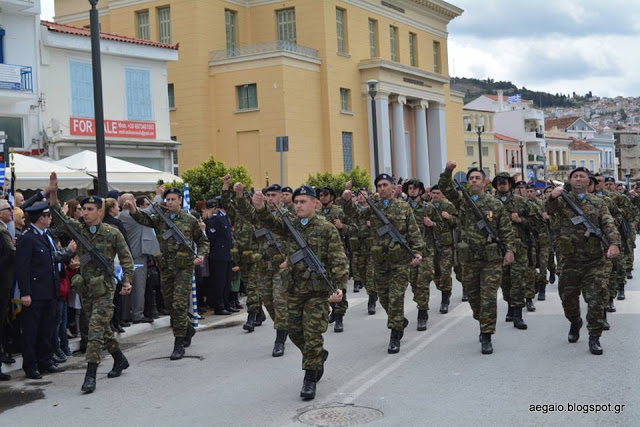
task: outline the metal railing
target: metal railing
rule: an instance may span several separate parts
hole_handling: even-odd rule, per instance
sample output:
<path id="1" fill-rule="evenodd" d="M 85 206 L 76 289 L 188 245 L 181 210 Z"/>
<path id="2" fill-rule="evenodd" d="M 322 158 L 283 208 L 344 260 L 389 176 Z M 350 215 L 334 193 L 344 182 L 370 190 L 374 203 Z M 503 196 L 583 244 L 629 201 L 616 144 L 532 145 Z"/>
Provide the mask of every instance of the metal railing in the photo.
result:
<path id="1" fill-rule="evenodd" d="M 292 53 L 314 59 L 319 59 L 317 50 L 315 49 L 303 46 L 287 41 L 278 40 L 257 44 L 244 46 L 240 46 L 229 49 L 214 51 L 210 52 L 210 62 L 214 62 L 232 58 L 238 58 L 267 53 L 284 52 Z"/>
<path id="2" fill-rule="evenodd" d="M 7 64 L 0 64 L 0 90 L 22 91 L 33 92 L 32 66 L 26 66 Z"/>

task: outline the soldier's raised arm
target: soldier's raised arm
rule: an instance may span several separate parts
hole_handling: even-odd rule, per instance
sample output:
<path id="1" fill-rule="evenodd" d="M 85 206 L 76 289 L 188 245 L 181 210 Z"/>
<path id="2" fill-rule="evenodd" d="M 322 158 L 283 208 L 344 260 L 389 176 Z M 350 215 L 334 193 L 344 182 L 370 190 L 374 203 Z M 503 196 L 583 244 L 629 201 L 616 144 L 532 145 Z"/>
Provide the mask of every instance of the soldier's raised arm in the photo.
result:
<path id="1" fill-rule="evenodd" d="M 456 208 L 460 208 L 460 206 L 462 199 L 457 190 L 454 186 L 453 177 L 453 170 L 457 167 L 456 162 L 452 161 L 448 161 L 446 165 L 445 170 L 440 174 L 440 178 L 438 184 L 439 187 L 445 196 Z"/>
<path id="2" fill-rule="evenodd" d="M 82 224 L 78 221 L 66 215 L 62 209 L 59 203 L 58 196 L 58 182 L 57 175 L 54 171 L 50 175 L 49 186 L 47 187 L 50 191 L 49 194 L 50 196 L 49 203 L 52 209 L 59 213 L 73 228 L 79 232 L 81 232 L 82 228 Z M 54 214 L 52 217 L 53 222 L 58 226 L 63 228 L 64 224 L 62 220 L 59 216 Z"/>

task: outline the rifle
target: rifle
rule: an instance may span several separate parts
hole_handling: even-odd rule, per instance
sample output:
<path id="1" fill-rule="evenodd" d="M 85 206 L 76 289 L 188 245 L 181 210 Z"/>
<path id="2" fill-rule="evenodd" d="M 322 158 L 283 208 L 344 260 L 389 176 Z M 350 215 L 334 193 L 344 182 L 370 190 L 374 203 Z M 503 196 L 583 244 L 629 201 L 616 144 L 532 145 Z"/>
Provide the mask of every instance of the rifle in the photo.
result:
<path id="1" fill-rule="evenodd" d="M 440 251 L 438 243 L 436 239 L 435 226 L 430 228 L 431 236 L 433 240 L 434 252 L 434 272 L 436 277 L 439 277 L 441 275 L 440 258 Z M 425 229 L 426 231 L 426 226 Z"/>
<path id="2" fill-rule="evenodd" d="M 269 245 L 274 246 L 280 254 L 284 256 L 282 245 L 281 243 L 271 231 L 264 227 L 255 231 L 254 234 L 256 238 L 265 237 Z"/>
<path id="3" fill-rule="evenodd" d="M 162 235 L 163 240 L 167 240 L 173 236 L 177 243 L 181 244 L 187 248 L 195 257 L 199 257 L 197 253 L 193 248 L 191 243 L 182 232 L 175 224 L 162 210 L 162 208 L 159 203 L 156 202 L 151 205 L 154 211 L 159 218 L 168 226 L 168 230 L 165 231 Z"/>
<path id="4" fill-rule="evenodd" d="M 576 215 L 575 217 L 571 218 L 571 222 L 575 225 L 581 224 L 585 227 L 585 232 L 584 236 L 588 238 L 593 234 L 596 237 L 607 247 L 609 247 L 609 243 L 606 237 L 602 231 L 589 220 L 579 206 L 569 197 L 567 192 L 563 189 L 561 196 L 565 202 Z"/>
<path id="5" fill-rule="evenodd" d="M 633 234 L 631 230 L 631 227 L 627 219 L 623 219 L 622 222 L 620 229 L 621 230 L 621 234 L 624 239 L 625 245 L 628 254 L 629 253 L 633 253 L 632 239 Z"/>
<path id="6" fill-rule="evenodd" d="M 555 266 L 555 249 L 553 241 L 553 237 L 550 226 L 547 221 L 546 223 L 545 221 L 545 226 L 549 242 L 550 254 L 551 256 L 554 261 L 553 265 Z M 549 270 L 550 272 L 550 281 L 552 278 L 554 282 L 555 280 L 556 272 L 555 268 Z"/>
<path id="7" fill-rule="evenodd" d="M 400 244 L 405 249 L 412 259 L 416 258 L 416 255 L 408 244 L 406 238 L 397 229 L 380 209 L 375 204 L 369 197 L 363 196 L 376 216 L 381 221 L 383 225 L 382 227 L 378 228 L 377 232 L 378 236 L 389 235 L 389 236 L 393 243 Z"/>
<path id="8" fill-rule="evenodd" d="M 286 212 L 284 212 L 278 207 L 278 212 L 287 229 L 294 239 L 300 249 L 294 253 L 289 257 L 292 263 L 296 264 L 301 261 L 304 261 L 309 271 L 313 273 L 314 272 L 321 278 L 333 293 L 336 293 L 336 289 L 329 280 L 326 274 L 326 269 L 300 233 L 294 226 L 291 221 Z"/>
<path id="9" fill-rule="evenodd" d="M 488 241 L 496 243 L 504 256 L 507 251 L 506 245 L 504 243 L 489 224 L 486 218 L 472 198 L 467 189 L 463 186 L 454 178 L 455 183 L 462 192 L 465 199 L 471 208 L 478 221 L 475 226 L 480 230 L 483 230 L 487 235 Z"/>
<path id="10" fill-rule="evenodd" d="M 80 259 L 80 265 L 82 266 L 86 265 L 89 261 L 93 260 L 97 267 L 104 272 L 115 279 L 118 287 L 122 285 L 121 281 L 117 276 L 114 267 L 113 261 L 108 260 L 79 232 L 72 226 L 70 220 L 54 208 L 50 211 L 61 221 L 65 228 L 72 238 L 79 246 L 83 247 L 86 252 Z"/>

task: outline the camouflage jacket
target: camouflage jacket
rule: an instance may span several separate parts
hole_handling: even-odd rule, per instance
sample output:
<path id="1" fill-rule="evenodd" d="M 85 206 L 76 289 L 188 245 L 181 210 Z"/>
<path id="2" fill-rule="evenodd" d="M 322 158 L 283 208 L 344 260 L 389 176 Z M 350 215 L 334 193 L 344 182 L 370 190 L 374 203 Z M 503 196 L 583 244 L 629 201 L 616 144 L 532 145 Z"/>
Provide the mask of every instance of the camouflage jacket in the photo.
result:
<path id="1" fill-rule="evenodd" d="M 254 234 L 255 232 L 255 226 L 249 219 L 239 213 L 237 208 L 235 199 L 231 199 L 232 192 L 228 191 L 223 193 L 221 199 L 221 207 L 226 210 L 232 224 L 234 236 L 235 238 L 237 251 L 241 253 L 245 251 L 258 251 L 259 247 Z"/>
<path id="2" fill-rule="evenodd" d="M 536 208 L 524 198 L 515 194 L 511 194 L 504 196 L 496 194 L 495 198 L 502 202 L 510 219 L 513 213 L 517 213 L 522 222 L 518 223 L 512 221 L 512 225 L 515 231 L 515 239 L 522 244 L 527 244 L 528 239 L 533 245 L 533 239 L 532 228 L 536 213 Z"/>
<path id="3" fill-rule="evenodd" d="M 429 202 L 425 202 L 420 199 L 418 201 L 410 200 L 407 202 L 412 210 L 421 235 L 425 244 L 422 256 L 433 255 L 434 251 L 433 246 L 433 239 L 432 228 L 427 227 L 424 223 L 424 218 L 429 217 L 432 221 L 438 214 L 434 206 Z"/>
<path id="4" fill-rule="evenodd" d="M 458 211 L 454 205 L 447 199 L 444 199 L 440 202 L 431 202 L 436 211 L 436 215 L 430 219 L 435 223 L 435 227 L 434 231 L 439 245 L 444 246 L 453 246 L 453 230 L 456 226 L 458 221 Z M 442 217 L 442 212 L 446 212 L 450 215 L 450 219 L 446 220 Z"/>
<path id="5" fill-rule="evenodd" d="M 155 229 L 157 237 L 163 256 L 174 256 L 178 253 L 185 254 L 184 257 L 191 257 L 188 250 L 172 236 L 165 240 L 161 237 L 169 228 L 167 224 L 157 215 L 153 214 L 148 214 L 138 209 L 135 213 L 131 215 L 139 224 Z M 209 242 L 197 219 L 185 211 L 181 210 L 173 219 L 168 211 L 166 214 L 176 225 L 189 242 L 197 244 L 197 252 L 199 256 L 207 256 L 210 248 Z"/>
<path id="6" fill-rule="evenodd" d="M 280 251 L 275 244 L 270 244 L 266 236 L 258 237 L 255 238 L 258 249 L 263 256 L 263 259 L 268 262 L 275 260 L 277 265 L 281 262 L 281 258 L 287 253 L 286 242 L 281 241 L 276 234 L 274 237 L 280 246 Z M 273 233 L 273 230 L 269 229 L 261 218 L 257 214 L 256 210 L 246 197 L 236 199 L 236 205 L 239 214 L 249 221 L 254 227 L 256 231 L 260 231 L 263 228 L 267 228 L 268 233 Z M 278 215 L 277 211 L 269 210 L 265 208 L 273 217 L 277 217 Z M 288 210 L 284 209 L 281 211 L 288 214 L 290 218 L 295 218 Z M 275 268 L 273 264 L 271 268 Z"/>
<path id="7" fill-rule="evenodd" d="M 594 236 L 585 237 L 585 227 L 580 224 L 574 225 L 571 220 L 576 214 L 561 197 L 555 198 L 550 197 L 545 204 L 548 211 L 557 214 L 559 234 L 556 238 L 556 249 L 564 256 L 591 259 L 600 258 L 604 256 L 603 246 L 598 238 Z M 621 242 L 620 235 L 615 225 L 614 220 L 609 211 L 604 200 L 592 194 L 587 194 L 582 202 L 575 193 L 571 192 L 567 195 L 580 207 L 587 217 L 595 226 L 600 228 L 606 237 L 610 245 L 620 246 Z"/>
<path id="8" fill-rule="evenodd" d="M 335 226 L 317 215 L 314 215 L 305 226 L 301 222 L 299 218 L 292 219 L 292 223 L 324 266 L 326 270 L 327 277 L 336 289 L 346 289 L 349 271 L 349 262 L 345 254 L 340 236 Z M 293 285 L 297 287 L 300 293 L 320 293 L 329 295 L 331 291 L 321 278 L 308 271 L 304 261 L 293 264 L 289 258 L 287 264 L 293 278 Z M 286 241 L 289 255 L 300 249 L 294 240 L 281 218 L 273 215 L 265 208 L 256 211 L 258 218 L 267 227 Z"/>
<path id="9" fill-rule="evenodd" d="M 315 213 L 328 221 L 333 224 L 335 219 L 339 219 L 343 226 L 343 230 L 338 230 L 341 235 L 353 236 L 357 236 L 357 232 L 358 230 L 357 226 L 353 220 L 346 216 L 342 208 L 334 204 L 328 208 L 323 207 Z"/>
<path id="10" fill-rule="evenodd" d="M 96 232 L 93 235 L 89 230 L 89 226 L 65 215 L 58 202 L 52 208 L 63 215 L 74 229 L 87 239 L 91 245 L 109 261 L 113 263 L 116 254 L 123 271 L 123 282 L 131 282 L 133 277 L 134 269 L 134 264 L 132 256 L 124 237 L 117 228 L 104 223 L 98 224 Z M 107 282 L 111 281 L 106 272 L 99 268 L 92 258 L 85 264 L 80 266 L 79 273 L 86 281 L 99 276 L 103 276 Z M 77 245 L 76 255 L 81 258 L 88 252 L 81 244 Z M 53 215 L 53 220 L 57 226 L 64 230 L 64 223 L 55 215 Z"/>
<path id="11" fill-rule="evenodd" d="M 487 233 L 477 227 L 478 220 L 473 211 L 464 198 L 454 187 L 451 171 L 447 169 L 440 175 L 440 179 L 438 185 L 447 198 L 458 210 L 459 214 L 458 231 L 460 234 L 459 241 L 468 243 L 472 247 L 484 246 L 490 244 Z M 515 252 L 515 232 L 512 225 L 511 216 L 507 211 L 501 201 L 490 195 L 484 193 L 479 195 L 475 202 L 478 207 L 488 222 L 503 242 L 508 252 Z"/>

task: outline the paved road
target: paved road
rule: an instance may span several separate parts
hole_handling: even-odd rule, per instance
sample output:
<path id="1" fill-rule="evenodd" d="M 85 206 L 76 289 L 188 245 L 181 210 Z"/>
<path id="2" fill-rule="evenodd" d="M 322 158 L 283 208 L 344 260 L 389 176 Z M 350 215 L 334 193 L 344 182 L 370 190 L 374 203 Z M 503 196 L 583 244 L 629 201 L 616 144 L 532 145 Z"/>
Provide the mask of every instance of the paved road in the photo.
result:
<path id="1" fill-rule="evenodd" d="M 389 355 L 386 351 L 389 335 L 383 310 L 372 316 L 366 314 L 366 294 L 349 294 L 350 308 L 345 320 L 345 333 L 334 334 L 331 327 L 324 340 L 331 355 L 315 401 L 303 402 L 298 397 L 303 375 L 300 352 L 288 341 L 283 358 L 270 357 L 274 334 L 270 321 L 249 335 L 240 328 L 245 316 L 226 319 L 228 326 L 199 331 L 187 353 L 191 357 L 178 361 L 168 361 L 173 337 L 165 330 L 135 336 L 122 340 L 132 366 L 118 379 L 105 378 L 112 362 L 110 358 L 100 366 L 97 391 L 89 396 L 80 394 L 85 365 L 81 359 L 72 358 L 65 373 L 47 376 L 41 381 L 26 380 L 21 372 L 13 372 L 14 380 L 0 385 L 0 425 L 116 425 L 122 423 L 133 426 L 154 425 L 269 426 L 304 425 L 299 417 L 317 425 L 348 425 L 330 423 L 337 420 L 365 421 L 378 426 L 451 425 L 495 426 L 500 425 L 638 425 L 640 394 L 640 340 L 637 327 L 640 315 L 640 268 L 636 267 L 639 278 L 629 281 L 627 300 L 615 302 L 619 311 L 609 316 L 612 329 L 601 340 L 605 355 L 595 356 L 588 353 L 586 328 L 577 344 L 567 343 L 568 322 L 564 318 L 555 284 L 548 288 L 547 301 L 537 303 L 537 312 L 524 315 L 530 329 L 521 332 L 505 321 L 506 303 L 500 301 L 499 322 L 492 356 L 481 355 L 477 323 L 472 319 L 468 304 L 460 302 L 460 285 L 455 282 L 450 314 L 438 314 L 440 295 L 432 285 L 432 307 L 427 332 L 415 331 L 417 311 L 408 290 L 405 309 L 410 322 L 399 355 Z M 569 405 L 611 405 L 611 412 L 593 413 L 595 407 L 568 412 Z M 530 405 L 557 405 L 546 409 L 565 409 L 559 412 L 532 412 Z"/>

